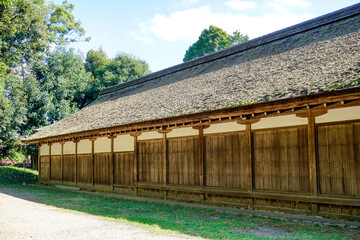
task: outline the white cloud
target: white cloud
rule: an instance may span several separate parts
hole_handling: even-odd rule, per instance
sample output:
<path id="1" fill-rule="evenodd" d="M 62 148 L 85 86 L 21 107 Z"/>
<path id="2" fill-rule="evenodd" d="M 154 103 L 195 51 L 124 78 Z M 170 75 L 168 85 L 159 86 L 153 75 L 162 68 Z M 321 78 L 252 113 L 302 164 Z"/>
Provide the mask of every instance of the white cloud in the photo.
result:
<path id="1" fill-rule="evenodd" d="M 275 0 L 275 2 L 280 3 L 280 4 L 292 7 L 306 7 L 310 5 L 311 5 L 311 3 L 307 1 L 301 0 Z"/>
<path id="2" fill-rule="evenodd" d="M 235 9 L 240 10 L 252 9 L 256 7 L 258 5 L 254 2 L 248 1 L 243 1 L 234 0 L 224 3 L 228 6 Z"/>
<path id="3" fill-rule="evenodd" d="M 152 43 L 153 41 L 154 40 L 150 37 L 145 35 L 142 35 L 133 31 L 129 31 L 129 34 L 132 36 L 134 40 L 143 42 L 148 43 Z"/>
<path id="4" fill-rule="evenodd" d="M 199 2 L 199 0 L 177 0 L 172 2 L 172 6 L 176 7 L 180 7 L 184 8 L 189 7 Z"/>
<path id="5" fill-rule="evenodd" d="M 193 42 L 197 40 L 202 30 L 212 25 L 218 26 L 226 31 L 230 34 L 239 29 L 243 34 L 247 34 L 251 39 L 283 28 L 309 19 L 315 16 L 307 14 L 298 15 L 287 12 L 281 12 L 269 14 L 265 14 L 258 16 L 249 16 L 245 14 L 239 14 L 217 13 L 213 12 L 209 6 L 198 7 L 182 11 L 178 11 L 174 12 L 169 15 L 159 14 L 155 15 L 152 19 L 139 25 L 140 34 L 137 36 L 140 41 L 140 36 L 146 40 L 146 37 L 154 36 L 163 40 L 173 42 L 181 40 L 186 41 Z"/>

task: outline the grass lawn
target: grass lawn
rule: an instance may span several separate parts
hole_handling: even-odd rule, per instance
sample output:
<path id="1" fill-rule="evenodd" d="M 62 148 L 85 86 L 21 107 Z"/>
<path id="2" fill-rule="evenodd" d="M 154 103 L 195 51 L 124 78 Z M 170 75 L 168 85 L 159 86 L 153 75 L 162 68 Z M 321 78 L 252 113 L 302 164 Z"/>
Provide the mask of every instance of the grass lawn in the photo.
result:
<path id="1" fill-rule="evenodd" d="M 271 236 L 279 239 L 360 239 L 360 231 L 333 227 L 323 227 L 315 226 L 303 223 L 296 223 L 275 219 L 269 219 L 261 217 L 247 216 L 226 212 L 222 212 L 211 209 L 203 209 L 158 203 L 153 203 L 131 200 L 127 200 L 78 192 L 71 192 L 39 186 L 24 186 L 20 184 L 5 184 L 2 182 L 4 171 L 2 166 L 0 169 L 0 192 L 37 202 L 46 204 L 69 210 L 98 216 L 115 221 L 125 222 L 146 228 L 152 231 L 168 232 L 213 239 L 269 239 Z"/>

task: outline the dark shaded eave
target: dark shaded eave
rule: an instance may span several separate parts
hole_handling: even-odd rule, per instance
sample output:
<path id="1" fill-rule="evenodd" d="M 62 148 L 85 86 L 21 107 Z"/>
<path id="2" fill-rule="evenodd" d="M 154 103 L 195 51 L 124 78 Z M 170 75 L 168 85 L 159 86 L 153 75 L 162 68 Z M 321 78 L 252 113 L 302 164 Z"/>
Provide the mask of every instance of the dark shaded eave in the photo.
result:
<path id="1" fill-rule="evenodd" d="M 271 116 L 277 112 L 276 116 L 298 113 L 302 113 L 312 109 L 320 110 L 321 109 L 331 109 L 339 107 L 339 105 L 347 105 L 349 106 L 360 105 L 360 87 L 354 87 L 345 89 L 337 90 L 315 94 L 282 99 L 258 103 L 231 108 L 210 111 L 194 114 L 154 120 L 116 126 L 105 128 L 96 129 L 88 131 L 82 131 L 61 135 L 28 140 L 26 139 L 21 140 L 23 143 L 32 144 L 43 142 L 57 142 L 67 140 L 72 140 L 80 138 L 86 138 L 98 136 L 128 133 L 140 131 L 145 131 L 177 127 L 175 125 L 184 123 L 184 126 L 194 126 L 211 122 L 225 122 L 244 117 L 247 119 L 255 118 L 257 119 Z M 270 112 L 272 115 L 264 115 L 264 112 Z M 324 107 L 324 103 L 330 104 Z M 280 113 L 276 111 L 281 111 Z"/>
<path id="2" fill-rule="evenodd" d="M 138 85 L 151 80 L 187 69 L 199 65 L 242 52 L 252 48 L 285 38 L 306 31 L 338 21 L 350 17 L 355 16 L 360 14 L 360 3 L 326 14 L 292 26 L 280 30 L 254 39 L 250 40 L 204 56 L 164 69 L 130 81 L 102 89 L 99 96 L 115 92 L 132 86 Z"/>

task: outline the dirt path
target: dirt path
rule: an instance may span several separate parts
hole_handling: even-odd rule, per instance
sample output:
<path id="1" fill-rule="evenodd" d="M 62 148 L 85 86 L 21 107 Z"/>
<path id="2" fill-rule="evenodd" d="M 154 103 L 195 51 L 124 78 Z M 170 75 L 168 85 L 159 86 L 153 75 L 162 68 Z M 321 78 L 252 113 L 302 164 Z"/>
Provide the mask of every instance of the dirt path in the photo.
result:
<path id="1" fill-rule="evenodd" d="M 95 239 L 158 239 L 193 239 L 184 237 L 180 235 L 167 235 L 154 233 L 141 228 L 123 223 L 108 221 L 102 219 L 94 216 L 65 212 L 64 210 L 54 207 L 25 200 L 0 193 L 0 240 L 11 240 L 16 239 L 21 240 L 28 239 L 37 240 L 60 239 L 65 240 L 69 239 L 74 240 L 84 239 L 88 240 Z"/>

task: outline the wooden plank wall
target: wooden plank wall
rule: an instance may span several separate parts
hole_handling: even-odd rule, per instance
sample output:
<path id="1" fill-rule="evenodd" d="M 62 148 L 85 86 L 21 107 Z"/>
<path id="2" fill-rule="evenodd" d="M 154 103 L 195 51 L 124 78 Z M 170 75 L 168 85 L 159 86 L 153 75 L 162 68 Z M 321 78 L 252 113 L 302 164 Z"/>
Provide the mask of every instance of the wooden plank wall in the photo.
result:
<path id="1" fill-rule="evenodd" d="M 97 153 L 99 154 L 94 154 L 94 184 L 103 185 L 112 185 L 112 183 L 110 183 L 111 157 L 111 153 Z"/>
<path id="2" fill-rule="evenodd" d="M 58 156 L 51 156 L 51 180 L 57 181 L 61 181 L 62 179 L 61 162 L 61 155 L 56 155 Z"/>
<path id="3" fill-rule="evenodd" d="M 130 192 L 134 194 L 189 201 L 213 203 L 261 209 L 294 209 L 298 212 L 320 214 L 327 216 L 335 215 L 360 216 L 360 204 L 358 200 L 360 196 L 360 120 L 338 123 L 316 124 L 313 133 L 309 135 L 308 126 L 301 126 L 252 130 L 247 128 L 247 136 L 245 131 L 203 135 L 203 150 L 200 152 L 201 138 L 197 136 L 167 138 L 136 141 L 134 152 L 96 153 L 56 156 L 39 156 L 40 172 L 40 181 L 61 181 L 95 189 L 94 186 L 107 185 L 109 189 Z M 315 179 L 312 186 L 310 181 L 309 156 L 313 156 Z M 313 135 L 315 151 L 309 151 L 309 137 Z M 201 179 L 202 165 L 205 174 L 204 185 L 201 185 Z M 203 166 L 199 161 L 203 157 Z M 249 155 L 248 149 L 252 149 Z M 166 175 L 167 181 L 163 181 Z"/>
<path id="4" fill-rule="evenodd" d="M 119 185 L 131 185 L 133 184 L 134 174 L 134 170 L 133 172 L 134 166 L 134 153 L 132 152 L 116 152 L 118 153 L 114 153 L 115 158 L 114 159 L 114 184 Z"/>
<path id="5" fill-rule="evenodd" d="M 198 186 L 200 182 L 199 173 L 199 150 L 198 152 L 199 144 L 199 137 L 182 137 L 180 138 L 172 138 L 167 140 L 168 148 L 168 178 L 169 184 L 190 185 Z"/>
<path id="6" fill-rule="evenodd" d="M 162 172 L 163 166 L 163 147 L 162 140 L 146 140 L 138 142 L 138 152 L 139 182 L 163 183 L 163 176 Z"/>
<path id="7" fill-rule="evenodd" d="M 81 184 L 81 183 L 90 184 L 92 183 L 93 176 L 92 175 L 93 171 L 92 160 L 92 154 L 81 154 L 77 155 L 77 182 Z"/>
<path id="8" fill-rule="evenodd" d="M 247 184 L 247 176 L 246 172 L 247 168 L 247 163 L 245 157 L 245 133 L 216 134 L 205 136 L 205 184 L 209 186 L 231 188 L 246 188 Z"/>
<path id="9" fill-rule="evenodd" d="M 298 128 L 292 128 L 274 129 L 262 130 L 253 132 L 254 171 L 255 178 L 254 176 L 255 189 L 260 190 L 264 190 L 288 192 L 297 192 L 308 193 L 310 189 L 309 186 L 309 167 L 308 160 L 307 127 L 300 127 Z"/>
<path id="10" fill-rule="evenodd" d="M 75 182 L 75 162 L 76 156 L 74 155 L 63 155 L 63 181 L 71 182 Z"/>
<path id="11" fill-rule="evenodd" d="M 337 195 L 360 196 L 360 138 L 359 140 L 360 132 L 360 123 L 353 123 L 327 125 L 318 126 L 318 141 L 319 169 L 320 193 L 324 194 Z"/>
<path id="12" fill-rule="evenodd" d="M 49 156 L 40 156 L 40 171 L 39 176 L 40 174 L 39 178 L 42 180 L 46 180 L 44 179 L 48 180 L 50 176 L 49 161 Z"/>

